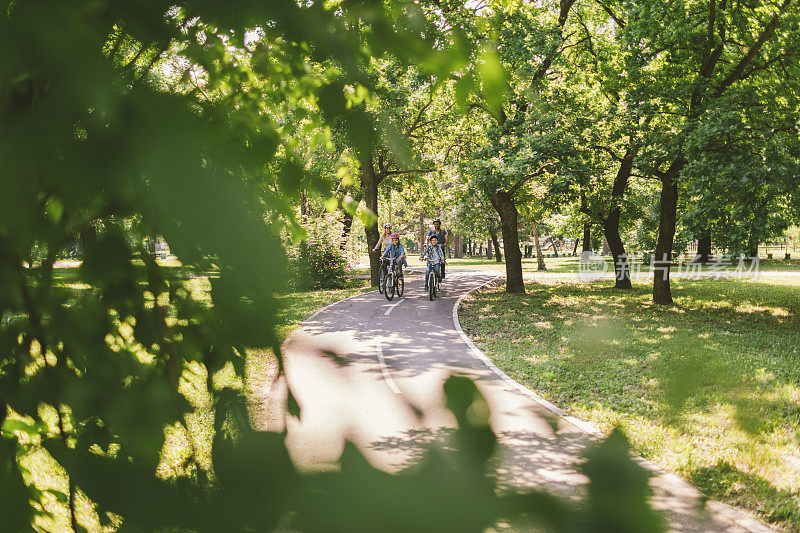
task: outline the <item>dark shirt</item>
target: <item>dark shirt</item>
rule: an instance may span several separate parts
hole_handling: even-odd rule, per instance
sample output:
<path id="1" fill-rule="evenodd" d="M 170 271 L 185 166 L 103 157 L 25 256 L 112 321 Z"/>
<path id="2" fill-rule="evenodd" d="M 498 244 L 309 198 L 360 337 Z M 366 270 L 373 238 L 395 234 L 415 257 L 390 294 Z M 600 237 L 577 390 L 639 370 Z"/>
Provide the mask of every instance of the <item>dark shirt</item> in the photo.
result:
<path id="1" fill-rule="evenodd" d="M 438 240 L 437 244 L 443 247 L 445 244 L 445 239 L 448 232 L 443 228 L 439 228 L 441 229 L 437 232 L 433 229 L 429 230 L 427 236 L 429 240 L 431 236 L 436 235 Z"/>

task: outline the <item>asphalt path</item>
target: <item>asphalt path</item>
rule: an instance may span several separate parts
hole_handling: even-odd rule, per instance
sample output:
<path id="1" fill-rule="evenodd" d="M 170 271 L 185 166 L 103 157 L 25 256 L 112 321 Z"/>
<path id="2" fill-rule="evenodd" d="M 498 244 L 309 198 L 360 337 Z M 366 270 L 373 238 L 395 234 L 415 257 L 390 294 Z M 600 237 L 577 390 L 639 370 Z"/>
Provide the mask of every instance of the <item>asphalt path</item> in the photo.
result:
<path id="1" fill-rule="evenodd" d="M 574 419 L 501 373 L 472 345 L 454 321 L 454 308 L 461 296 L 494 280 L 494 272 L 448 270 L 439 299 L 429 301 L 421 276 L 407 276 L 405 296 L 389 301 L 376 291 L 360 294 L 326 307 L 302 323 L 284 345 L 285 377 L 262 393 L 266 403 L 259 410 L 260 428 L 287 432 L 287 443 L 294 462 L 303 469 L 323 469 L 333 464 L 341 454 L 346 439 L 355 443 L 375 466 L 393 472 L 413 462 L 432 440 L 444 437 L 456 422 L 442 406 L 442 384 L 453 373 L 472 375 L 491 408 L 491 423 L 502 445 L 494 462 L 502 487 L 538 487 L 567 496 L 582 494 L 586 480 L 576 469 L 583 449 L 599 436 L 590 424 Z M 699 493 L 679 477 L 662 472 L 644 460 L 642 464 L 653 471 L 654 505 L 665 512 L 674 531 L 713 532 L 771 531 L 744 514 L 720 503 L 712 502 L 699 514 Z M 287 381 L 303 412 L 299 420 L 284 413 Z"/>

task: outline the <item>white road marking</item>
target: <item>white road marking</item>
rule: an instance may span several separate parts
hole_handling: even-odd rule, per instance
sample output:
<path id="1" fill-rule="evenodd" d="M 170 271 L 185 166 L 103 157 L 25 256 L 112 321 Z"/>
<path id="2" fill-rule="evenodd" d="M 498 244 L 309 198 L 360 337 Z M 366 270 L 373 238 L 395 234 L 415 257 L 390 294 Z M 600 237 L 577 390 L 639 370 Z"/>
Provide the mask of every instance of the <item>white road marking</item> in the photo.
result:
<path id="1" fill-rule="evenodd" d="M 375 343 L 377 358 L 378 359 L 383 377 L 390 389 L 396 394 L 401 394 L 401 391 L 394 381 L 390 374 L 383 355 L 382 346 L 380 340 Z"/>
<path id="2" fill-rule="evenodd" d="M 389 306 L 387 310 L 384 312 L 385 316 L 388 316 L 395 307 L 401 303 L 402 303 L 403 299 L 401 298 L 395 303 Z"/>

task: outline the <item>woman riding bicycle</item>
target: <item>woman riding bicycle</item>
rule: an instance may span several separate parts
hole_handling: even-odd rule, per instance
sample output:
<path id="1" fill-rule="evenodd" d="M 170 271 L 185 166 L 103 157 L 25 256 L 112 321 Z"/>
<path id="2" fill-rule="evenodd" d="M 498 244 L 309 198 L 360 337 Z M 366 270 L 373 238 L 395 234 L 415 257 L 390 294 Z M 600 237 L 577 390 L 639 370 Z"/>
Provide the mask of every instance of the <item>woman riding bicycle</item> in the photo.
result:
<path id="1" fill-rule="evenodd" d="M 383 225 L 384 231 L 383 235 L 379 237 L 379 239 L 372 251 L 378 253 L 382 244 L 385 250 L 387 248 L 391 245 L 392 224 L 387 222 Z M 388 261 L 381 257 L 379 272 L 378 276 L 379 276 L 378 288 L 379 292 L 382 291 L 383 281 L 386 275 L 388 267 Z"/>
<path id="2" fill-rule="evenodd" d="M 379 239 L 372 251 L 377 252 L 381 250 L 381 245 L 383 245 L 384 249 L 389 246 L 392 242 L 391 237 L 392 231 L 392 227 L 391 223 L 385 223 L 383 226 L 384 230 L 383 235 L 379 237 Z"/>

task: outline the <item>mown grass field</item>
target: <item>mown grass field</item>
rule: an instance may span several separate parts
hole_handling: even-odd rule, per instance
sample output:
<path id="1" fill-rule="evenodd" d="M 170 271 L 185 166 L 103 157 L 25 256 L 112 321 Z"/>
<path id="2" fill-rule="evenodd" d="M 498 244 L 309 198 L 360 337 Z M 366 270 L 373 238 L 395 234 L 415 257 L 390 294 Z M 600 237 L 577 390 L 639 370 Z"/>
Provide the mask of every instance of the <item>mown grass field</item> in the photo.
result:
<path id="1" fill-rule="evenodd" d="M 673 280 L 674 308 L 652 306 L 649 282 L 636 283 L 631 291 L 615 291 L 608 282 L 578 283 L 571 279 L 551 279 L 527 284 L 527 295 L 507 295 L 499 288 L 490 288 L 463 302 L 461 323 L 482 350 L 510 375 L 568 411 L 596 423 L 606 432 L 621 425 L 638 453 L 683 476 L 710 497 L 753 510 L 764 519 L 797 532 L 800 528 L 800 279 L 788 278 L 757 282 Z"/>
<path id="2" fill-rule="evenodd" d="M 185 364 L 179 389 L 195 410 L 185 417 L 184 423 L 167 427 L 164 431 L 164 443 L 157 471 L 159 476 L 165 479 L 185 474 L 188 469 L 200 467 L 206 470 L 211 470 L 211 445 L 213 437 L 213 408 L 210 394 L 207 389 L 205 368 L 197 362 Z M 39 531 L 70 531 L 70 519 L 66 496 L 68 492 L 68 479 L 65 472 L 37 442 L 31 442 L 32 446 L 20 463 L 28 470 L 25 479 L 35 489 L 43 492 L 45 505 L 35 523 Z M 352 279 L 344 289 L 288 292 L 276 296 L 279 307 L 276 329 L 281 341 L 305 318 L 319 308 L 367 289 L 368 281 Z M 275 355 L 270 350 L 262 351 L 252 350 L 247 353 L 246 372 L 244 381 L 237 378 L 231 367 L 227 367 L 215 374 L 214 381 L 217 387 L 227 386 L 240 389 L 253 401 L 257 401 L 256 390 L 276 373 L 277 368 Z M 76 504 L 76 517 L 80 525 L 89 531 L 114 531 L 119 525 L 119 521 L 101 522 L 93 504 L 82 492 L 77 491 Z M 72 267 L 55 269 L 54 276 L 59 286 L 79 292 L 90 287 L 76 282 L 76 268 Z M 211 304 L 209 295 L 210 283 L 208 277 L 191 277 L 183 281 L 195 298 Z M 43 408 L 39 414 L 49 427 L 48 433 L 58 435 L 58 415 L 53 409 Z M 183 274 L 182 267 L 165 262 L 161 266 L 174 270 L 172 274 Z M 200 465 L 186 463 L 193 449 Z M 8 420 L 25 421 L 13 415 Z"/>
<path id="3" fill-rule="evenodd" d="M 448 264 L 454 268 L 458 268 L 505 271 L 505 263 L 478 257 L 471 257 L 459 259 L 448 259 Z M 579 273 L 579 257 L 545 257 L 545 264 L 548 272 L 557 273 Z M 761 259 L 759 263 L 759 269 L 763 271 L 800 271 L 800 259 Z M 714 272 L 719 269 L 727 271 L 734 271 L 738 266 L 737 261 L 730 264 L 723 264 L 716 266 L 711 263 L 703 265 L 699 270 L 703 272 Z M 537 273 L 538 264 L 535 257 L 522 260 L 523 273 L 527 275 L 533 275 Z M 614 267 L 613 259 L 609 256 L 602 258 L 606 261 L 608 275 L 613 277 Z M 676 262 L 673 266 L 673 272 L 679 272 L 689 267 L 680 262 Z M 634 268 L 643 273 L 651 273 L 650 265 L 641 265 Z M 641 256 L 634 256 L 633 262 L 641 264 L 642 260 Z"/>

